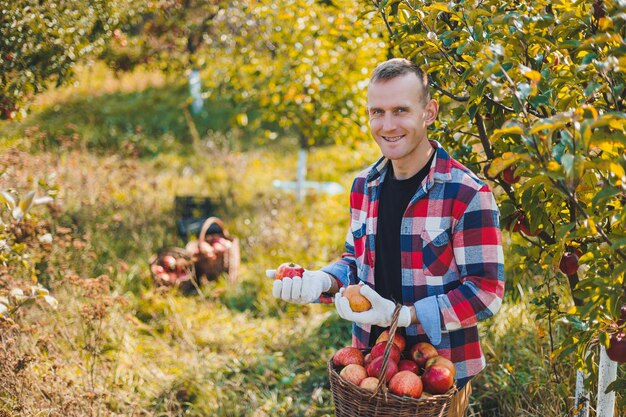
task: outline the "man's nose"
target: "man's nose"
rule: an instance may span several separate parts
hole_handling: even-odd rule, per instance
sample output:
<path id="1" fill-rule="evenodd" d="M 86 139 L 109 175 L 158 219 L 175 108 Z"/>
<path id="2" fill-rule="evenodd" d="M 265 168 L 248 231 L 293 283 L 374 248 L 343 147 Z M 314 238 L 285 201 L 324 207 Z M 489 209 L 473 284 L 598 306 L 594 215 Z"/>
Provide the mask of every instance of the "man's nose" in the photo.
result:
<path id="1" fill-rule="evenodd" d="M 394 129 L 396 124 L 394 115 L 390 112 L 389 112 L 384 115 L 383 124 L 383 130 L 385 131 L 389 131 Z"/>

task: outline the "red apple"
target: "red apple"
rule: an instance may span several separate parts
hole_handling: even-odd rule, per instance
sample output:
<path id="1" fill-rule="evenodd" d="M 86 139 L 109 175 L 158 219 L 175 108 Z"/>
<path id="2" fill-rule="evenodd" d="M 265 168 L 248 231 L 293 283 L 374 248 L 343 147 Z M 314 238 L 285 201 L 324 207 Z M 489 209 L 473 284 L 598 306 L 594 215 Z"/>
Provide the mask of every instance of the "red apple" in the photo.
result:
<path id="1" fill-rule="evenodd" d="M 626 333 L 622 331 L 611 334 L 609 345 L 606 351 L 609 358 L 614 361 L 620 363 L 626 363 Z"/>
<path id="2" fill-rule="evenodd" d="M 359 385 L 359 387 L 360 387 L 372 392 L 376 392 L 379 383 L 379 379 L 375 377 L 368 377 L 364 379 L 363 379 Z"/>
<path id="3" fill-rule="evenodd" d="M 279 266 L 276 270 L 275 279 L 278 280 L 285 278 L 302 277 L 304 272 L 304 268 L 296 263 L 284 263 Z"/>
<path id="4" fill-rule="evenodd" d="M 565 252 L 562 256 L 559 264 L 559 268 L 563 273 L 567 275 L 571 275 L 576 274 L 579 266 L 578 261 L 579 257 L 576 253 L 570 252 Z"/>
<path id="5" fill-rule="evenodd" d="M 410 352 L 411 357 L 420 367 L 424 367 L 426 362 L 431 358 L 438 355 L 437 349 L 431 344 L 427 342 L 419 342 L 411 347 Z"/>
<path id="6" fill-rule="evenodd" d="M 516 168 L 511 166 L 506 168 L 502 171 L 502 177 L 503 181 L 510 185 L 514 184 L 520 181 L 520 176 L 515 175 Z"/>
<path id="7" fill-rule="evenodd" d="M 370 352 L 372 359 L 383 356 L 388 342 L 380 342 L 373 346 Z M 400 360 L 401 352 L 395 344 L 391 344 L 390 351 L 389 360 L 397 363 Z"/>
<path id="8" fill-rule="evenodd" d="M 446 358 L 442 356 L 438 355 L 428 360 L 425 365 L 425 369 L 427 369 L 431 366 L 435 365 L 439 365 L 447 367 L 452 371 L 453 377 L 456 375 L 456 368 L 453 362 Z"/>
<path id="9" fill-rule="evenodd" d="M 380 378 L 381 371 L 383 362 L 383 355 L 373 359 L 371 363 L 367 367 L 367 372 L 368 376 L 371 376 L 375 377 Z M 397 363 L 392 361 L 388 361 L 387 367 L 385 375 L 385 380 L 388 382 L 398 371 L 398 367 Z"/>
<path id="10" fill-rule="evenodd" d="M 427 368 L 421 378 L 423 384 L 424 390 L 432 394 L 442 394 L 448 391 L 453 386 L 454 380 L 453 374 L 448 367 L 441 365 L 434 364 Z"/>
<path id="11" fill-rule="evenodd" d="M 370 353 L 367 353 L 364 357 L 364 365 L 367 366 L 373 359 Z"/>
<path id="12" fill-rule="evenodd" d="M 406 345 L 406 341 L 402 335 L 396 332 L 393 339 L 393 343 L 398 347 L 401 352 L 405 349 Z M 390 333 L 389 329 L 385 329 L 379 336 L 376 340 L 375 344 L 386 341 L 389 339 L 389 335 Z"/>
<path id="13" fill-rule="evenodd" d="M 176 260 L 173 256 L 169 255 L 167 255 L 163 257 L 161 262 L 166 271 L 171 271 L 175 270 L 176 266 Z"/>
<path id="14" fill-rule="evenodd" d="M 363 366 L 356 364 L 349 364 L 341 370 L 339 375 L 344 379 L 358 386 L 361 382 L 364 379 L 368 376 L 366 370 Z"/>
<path id="15" fill-rule="evenodd" d="M 399 371 L 410 371 L 416 374 L 420 374 L 419 373 L 420 368 L 418 364 L 412 360 L 408 359 L 403 359 L 398 362 L 398 367 Z"/>
<path id="16" fill-rule="evenodd" d="M 333 364 L 336 366 L 346 366 L 350 364 L 356 364 L 364 366 L 364 356 L 362 351 L 354 347 L 343 347 L 337 351 L 333 357 Z"/>
<path id="17" fill-rule="evenodd" d="M 418 398 L 421 396 L 423 389 L 423 385 L 420 377 L 411 371 L 400 371 L 393 376 L 389 382 L 389 390 L 394 394 L 401 396 L 407 395 L 414 398 Z"/>

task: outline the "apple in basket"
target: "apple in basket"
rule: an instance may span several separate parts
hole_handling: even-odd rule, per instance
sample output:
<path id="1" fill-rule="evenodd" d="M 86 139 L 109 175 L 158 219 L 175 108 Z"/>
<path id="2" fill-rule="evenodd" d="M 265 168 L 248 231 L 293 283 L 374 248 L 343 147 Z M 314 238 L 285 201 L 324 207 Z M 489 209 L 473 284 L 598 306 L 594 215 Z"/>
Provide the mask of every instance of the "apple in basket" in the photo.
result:
<path id="1" fill-rule="evenodd" d="M 367 374 L 374 377 L 381 378 L 380 374 L 382 369 L 383 362 L 384 356 L 380 356 L 373 359 L 371 363 L 367 367 Z M 388 383 L 392 377 L 398 372 L 398 366 L 396 362 L 389 360 L 387 365 L 387 369 L 385 375 L 385 379 Z"/>
<path id="2" fill-rule="evenodd" d="M 373 346 L 370 352 L 372 359 L 374 359 L 378 357 L 383 356 L 388 342 L 379 342 Z M 390 351 L 389 360 L 397 363 L 400 359 L 401 355 L 401 351 L 399 349 L 395 344 L 391 344 Z"/>
<path id="3" fill-rule="evenodd" d="M 356 364 L 349 364 L 340 371 L 340 377 L 358 386 L 364 379 L 368 376 L 366 370 L 363 366 Z"/>
<path id="4" fill-rule="evenodd" d="M 421 377 L 424 389 L 426 391 L 432 394 L 443 394 L 449 390 L 454 384 L 454 379 L 452 371 L 447 366 L 434 364 L 427 368 Z"/>
<path id="5" fill-rule="evenodd" d="M 215 248 L 205 241 L 193 240 L 188 242 L 185 248 L 186 251 L 191 255 L 194 262 L 198 262 L 200 260 L 200 256 L 202 256 L 212 260 L 216 259 Z"/>
<path id="6" fill-rule="evenodd" d="M 368 377 L 364 379 L 363 379 L 359 385 L 360 388 L 363 388 L 367 390 L 372 392 L 376 392 L 379 383 L 379 379 L 375 377 Z"/>
<path id="7" fill-rule="evenodd" d="M 406 342 L 403 336 L 399 333 L 395 333 L 393 340 L 393 343 L 399 348 L 401 352 L 404 351 L 404 350 L 406 346 Z M 390 331 L 391 330 L 387 329 L 380 334 L 376 340 L 376 344 L 380 342 L 387 341 L 389 338 Z"/>
<path id="8" fill-rule="evenodd" d="M 436 356 L 432 358 L 431 358 L 427 361 L 425 365 L 425 369 L 428 369 L 430 366 L 435 365 L 441 365 L 447 367 L 451 370 L 453 377 L 456 375 L 456 368 L 453 362 L 446 358 L 442 356 Z"/>
<path id="9" fill-rule="evenodd" d="M 362 351 L 357 348 L 353 347 L 343 347 L 336 352 L 333 357 L 333 364 L 336 366 L 346 366 L 350 364 L 357 364 L 363 366 L 364 364 L 364 356 Z"/>
<path id="10" fill-rule="evenodd" d="M 420 377 L 411 371 L 400 371 L 392 377 L 389 383 L 389 390 L 394 394 L 401 396 L 409 396 L 413 398 L 418 398 L 422 395 L 423 387 L 422 381 Z"/>
<path id="11" fill-rule="evenodd" d="M 162 257 L 161 263 L 162 265 L 166 271 L 174 271 L 176 267 L 176 258 L 170 255 L 166 255 Z"/>
<path id="12" fill-rule="evenodd" d="M 431 358 L 438 355 L 436 348 L 431 344 L 427 342 L 419 342 L 411 347 L 410 352 L 411 357 L 420 367 L 424 367 L 426 362 Z"/>
<path id="13" fill-rule="evenodd" d="M 412 372 L 416 374 L 419 374 L 420 368 L 418 364 L 412 360 L 408 359 L 403 359 L 398 362 L 398 367 L 399 371 L 403 371 L 407 370 Z"/>

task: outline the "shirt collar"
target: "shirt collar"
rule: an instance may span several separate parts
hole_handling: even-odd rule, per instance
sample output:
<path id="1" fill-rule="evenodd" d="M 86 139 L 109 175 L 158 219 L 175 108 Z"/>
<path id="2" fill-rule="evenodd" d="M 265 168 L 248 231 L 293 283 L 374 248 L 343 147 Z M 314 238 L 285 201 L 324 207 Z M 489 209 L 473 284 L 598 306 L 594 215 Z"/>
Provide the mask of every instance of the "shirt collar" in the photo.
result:
<path id="1" fill-rule="evenodd" d="M 451 157 L 438 141 L 434 140 L 429 140 L 430 144 L 435 148 L 436 154 L 432 161 L 430 171 L 427 178 L 427 183 L 429 184 L 435 182 L 446 182 L 451 180 Z M 365 180 L 369 183 L 379 179 L 383 179 L 388 169 L 389 159 L 385 157 L 382 157 L 373 165 Z"/>

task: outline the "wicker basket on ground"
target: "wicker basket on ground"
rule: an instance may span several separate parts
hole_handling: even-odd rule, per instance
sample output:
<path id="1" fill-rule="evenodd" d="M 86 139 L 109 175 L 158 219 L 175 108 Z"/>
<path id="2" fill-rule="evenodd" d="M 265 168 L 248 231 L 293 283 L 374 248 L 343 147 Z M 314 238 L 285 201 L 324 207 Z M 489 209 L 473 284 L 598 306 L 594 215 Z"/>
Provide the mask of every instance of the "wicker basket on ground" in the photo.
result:
<path id="1" fill-rule="evenodd" d="M 197 240 L 190 241 L 186 246 L 186 250 L 189 254 L 194 264 L 197 280 L 201 281 L 203 278 L 210 281 L 217 279 L 223 273 L 227 274 L 231 282 L 236 282 L 240 261 L 240 253 L 239 242 L 237 238 L 230 235 L 222 220 L 216 217 L 209 217 L 204 221 Z"/>
<path id="2" fill-rule="evenodd" d="M 419 399 L 406 396 L 401 397 L 389 392 L 382 377 L 375 392 L 361 388 L 339 376 L 340 367 L 335 367 L 331 356 L 327 365 L 329 375 L 331 390 L 335 408 L 336 417 L 444 417 L 448 415 L 448 410 L 452 399 L 458 390 L 454 385 L 446 394 L 423 396 Z M 397 327 L 397 321 L 401 305 L 397 306 L 394 315 L 383 359 L 383 364 L 380 374 L 385 375 L 391 351 L 391 346 Z M 363 349 L 364 354 L 369 353 L 369 349 Z"/>
<path id="3" fill-rule="evenodd" d="M 195 268 L 190 255 L 185 249 L 176 247 L 167 247 L 161 249 L 149 259 L 151 273 L 153 281 L 157 286 L 165 286 L 176 287 L 185 292 L 190 291 L 196 287 L 195 276 Z"/>

